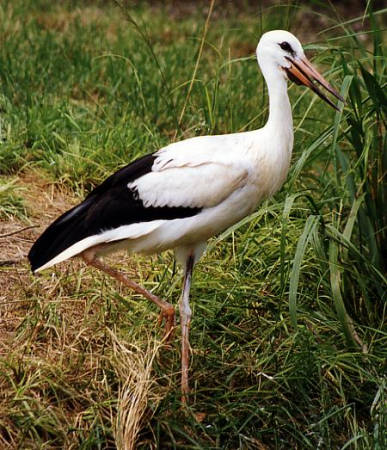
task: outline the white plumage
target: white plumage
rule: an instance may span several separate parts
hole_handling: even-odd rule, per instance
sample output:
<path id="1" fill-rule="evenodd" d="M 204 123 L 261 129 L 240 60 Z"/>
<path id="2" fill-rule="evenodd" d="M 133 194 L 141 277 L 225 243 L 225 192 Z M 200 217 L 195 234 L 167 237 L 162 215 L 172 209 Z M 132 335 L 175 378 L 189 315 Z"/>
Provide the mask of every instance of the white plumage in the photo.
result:
<path id="1" fill-rule="evenodd" d="M 175 322 L 173 307 L 129 280 L 121 273 L 104 265 L 98 257 L 123 247 L 132 252 L 153 253 L 172 248 L 184 268 L 184 286 L 180 304 L 182 335 L 182 385 L 183 401 L 188 391 L 188 372 L 189 350 L 188 334 L 190 321 L 189 292 L 193 267 L 205 248 L 206 242 L 210 237 L 223 231 L 254 211 L 259 203 L 272 195 L 282 186 L 289 168 L 293 144 L 293 132 L 291 108 L 287 93 L 287 78 L 291 79 L 309 87 L 334 107 L 333 103 L 318 89 L 315 81 L 342 100 L 336 92 L 309 63 L 298 40 L 289 32 L 278 30 L 263 35 L 257 48 L 258 61 L 268 86 L 269 100 L 269 117 L 265 126 L 259 130 L 225 135 L 196 137 L 168 145 L 153 154 L 137 160 L 110 177 L 79 205 L 63 215 L 48 228 L 34 245 L 29 254 L 32 269 L 37 272 L 76 255 L 81 255 L 86 262 L 103 270 L 159 305 L 166 320 L 166 331 L 169 335 Z"/>

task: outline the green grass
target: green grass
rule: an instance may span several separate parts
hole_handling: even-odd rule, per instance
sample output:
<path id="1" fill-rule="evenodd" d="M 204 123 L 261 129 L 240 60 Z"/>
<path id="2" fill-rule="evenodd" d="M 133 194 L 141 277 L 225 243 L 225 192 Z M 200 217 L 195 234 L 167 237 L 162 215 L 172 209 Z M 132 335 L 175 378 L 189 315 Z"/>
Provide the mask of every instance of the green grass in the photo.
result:
<path id="1" fill-rule="evenodd" d="M 0 180 L 0 218 L 4 219 L 11 217 L 17 217 L 23 219 L 25 218 L 26 211 L 25 208 L 22 193 L 24 189 L 17 185 L 17 180 L 7 177 L 3 176 Z"/>
<path id="2" fill-rule="evenodd" d="M 173 10 L 172 6 L 150 8 L 146 2 L 120 8 L 111 3 L 26 1 L 4 1 L 0 6 L 0 104 L 1 118 L 0 173 L 4 175 L 0 188 L 1 212 L 26 215 L 22 192 L 9 182 L 22 173 L 33 174 L 79 198 L 118 167 L 175 139 L 198 135 L 232 132 L 262 127 L 267 116 L 267 95 L 253 55 L 260 34 L 268 29 L 287 28 L 302 39 L 315 64 L 348 100 L 342 113 L 336 113 L 310 92 L 292 85 L 289 92 L 294 109 L 295 141 L 293 165 L 284 188 L 252 216 L 209 243 L 209 250 L 197 267 L 192 292 L 192 397 L 186 414 L 179 409 L 179 336 L 168 351 L 157 346 L 161 333 L 154 325 L 158 310 L 104 276 L 72 261 L 33 279 L 26 264 L 18 267 L 0 267 L 4 280 L 12 280 L 0 305 L 3 317 L 16 317 L 13 327 L 2 321 L 10 336 L 1 343 L 0 372 L 0 446 L 15 448 L 113 448 L 129 438 L 123 431 L 132 392 L 140 385 L 146 401 L 135 403 L 140 426 L 136 448 L 286 449 L 293 448 L 383 449 L 387 447 L 386 365 L 387 355 L 386 300 L 386 192 L 384 188 L 386 168 L 386 63 L 383 36 L 386 11 L 373 11 L 373 1 L 352 20 L 345 9 L 336 11 L 320 2 L 291 6 L 274 3 L 268 6 L 240 8 L 215 4 L 201 55 L 199 51 L 206 17 L 201 7 Z M 177 302 L 182 279 L 169 253 L 151 258 L 115 258 L 116 263 L 153 292 Z"/>

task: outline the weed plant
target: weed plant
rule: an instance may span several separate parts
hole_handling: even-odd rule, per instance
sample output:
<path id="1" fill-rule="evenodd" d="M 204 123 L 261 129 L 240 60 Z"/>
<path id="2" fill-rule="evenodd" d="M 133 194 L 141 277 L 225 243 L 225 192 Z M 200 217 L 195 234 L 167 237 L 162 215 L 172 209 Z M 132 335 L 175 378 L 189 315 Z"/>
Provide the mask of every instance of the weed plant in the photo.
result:
<path id="1" fill-rule="evenodd" d="M 60 2 L 12 0 L 0 4 L 0 100 L 1 122 L 0 169 L 7 191 L 0 186 L 1 209 L 12 215 L 24 211 L 17 185 L 8 182 L 29 173 L 79 199 L 105 177 L 134 158 L 157 149 L 171 141 L 197 135 L 235 132 L 260 128 L 267 118 L 267 94 L 253 54 L 260 35 L 267 30 L 285 27 L 300 37 L 313 61 L 347 100 L 342 112 L 335 112 L 310 92 L 292 85 L 289 90 L 294 114 L 295 144 L 292 168 L 284 188 L 254 214 L 210 242 L 208 253 L 197 266 L 192 293 L 192 397 L 184 415 L 179 400 L 179 338 L 168 351 L 157 344 L 161 334 L 154 324 L 158 312 L 144 300 L 76 261 L 63 264 L 33 279 L 24 261 L 14 278 L 15 267 L 1 267 L 3 280 L 13 280 L 12 296 L 1 297 L 2 316 L 17 319 L 7 335 L 0 334 L 0 448 L 93 448 L 330 449 L 387 449 L 387 415 L 386 238 L 386 101 L 385 10 L 373 10 L 372 0 L 355 18 L 322 2 L 236 7 L 216 4 L 205 30 L 206 8 L 201 4 L 184 7 L 106 2 Z M 114 258 L 114 262 L 158 295 L 177 301 L 182 280 L 169 253 L 151 258 Z M 30 204 L 29 215 L 40 223 Z"/>

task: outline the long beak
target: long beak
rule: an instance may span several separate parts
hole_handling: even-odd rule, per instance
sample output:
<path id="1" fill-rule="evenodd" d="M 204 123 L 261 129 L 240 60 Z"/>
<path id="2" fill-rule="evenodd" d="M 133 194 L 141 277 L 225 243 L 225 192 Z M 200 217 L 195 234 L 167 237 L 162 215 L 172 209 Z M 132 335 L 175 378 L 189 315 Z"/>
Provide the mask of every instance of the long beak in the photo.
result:
<path id="1" fill-rule="evenodd" d="M 343 103 L 345 102 L 343 98 L 322 76 L 312 65 L 306 57 L 300 58 L 294 58 L 286 57 L 292 65 L 290 67 L 285 69 L 290 80 L 295 82 L 298 84 L 303 84 L 311 89 L 321 98 L 338 111 L 341 111 L 318 87 L 317 83 L 323 87 Z"/>

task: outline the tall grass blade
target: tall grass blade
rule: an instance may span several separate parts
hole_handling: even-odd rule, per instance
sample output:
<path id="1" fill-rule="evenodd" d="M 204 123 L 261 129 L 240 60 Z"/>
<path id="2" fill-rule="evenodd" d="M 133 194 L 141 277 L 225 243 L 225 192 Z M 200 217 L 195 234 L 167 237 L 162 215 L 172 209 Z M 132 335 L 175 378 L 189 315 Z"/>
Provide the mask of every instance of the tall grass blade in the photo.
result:
<path id="1" fill-rule="evenodd" d="M 282 225 L 280 245 L 280 256 L 281 278 L 281 290 L 283 294 L 285 287 L 285 258 L 286 236 L 288 228 L 288 224 L 290 212 L 295 200 L 302 194 L 296 193 L 297 194 L 288 195 L 285 200 L 282 216 Z"/>
<path id="2" fill-rule="evenodd" d="M 303 232 L 298 241 L 296 250 L 290 275 L 289 292 L 289 310 L 291 322 L 293 327 L 297 328 L 297 302 L 298 288 L 302 262 L 309 242 L 313 234 L 315 229 L 318 225 L 320 220 L 319 216 L 311 215 L 306 220 Z"/>
<path id="3" fill-rule="evenodd" d="M 350 319 L 347 313 L 343 300 L 341 293 L 340 282 L 341 282 L 340 269 L 338 258 L 338 246 L 335 241 L 331 240 L 329 247 L 329 265 L 331 286 L 332 296 L 336 311 L 338 319 L 342 326 L 345 337 L 349 346 L 356 346 L 356 341 L 351 329 L 350 324 Z"/>
<path id="4" fill-rule="evenodd" d="M 331 158 L 333 162 L 333 165 L 336 178 L 336 182 L 339 187 L 340 181 L 339 177 L 337 160 L 339 159 L 337 154 L 338 150 L 337 142 L 339 134 L 340 128 L 340 124 L 342 119 L 343 113 L 343 109 L 336 112 L 333 127 L 333 137 L 331 147 Z M 340 91 L 341 96 L 346 100 L 348 93 L 353 77 L 350 75 L 345 75 Z"/>
<path id="5" fill-rule="evenodd" d="M 180 128 L 185 112 L 192 90 L 193 86 L 199 66 L 200 61 L 202 54 L 209 26 L 210 20 L 214 6 L 216 0 L 211 0 L 207 17 L 205 22 L 198 52 L 194 68 L 188 89 L 185 99 L 178 121 L 178 128 Z M 177 128 L 175 132 L 174 138 L 176 138 L 178 132 Z"/>

